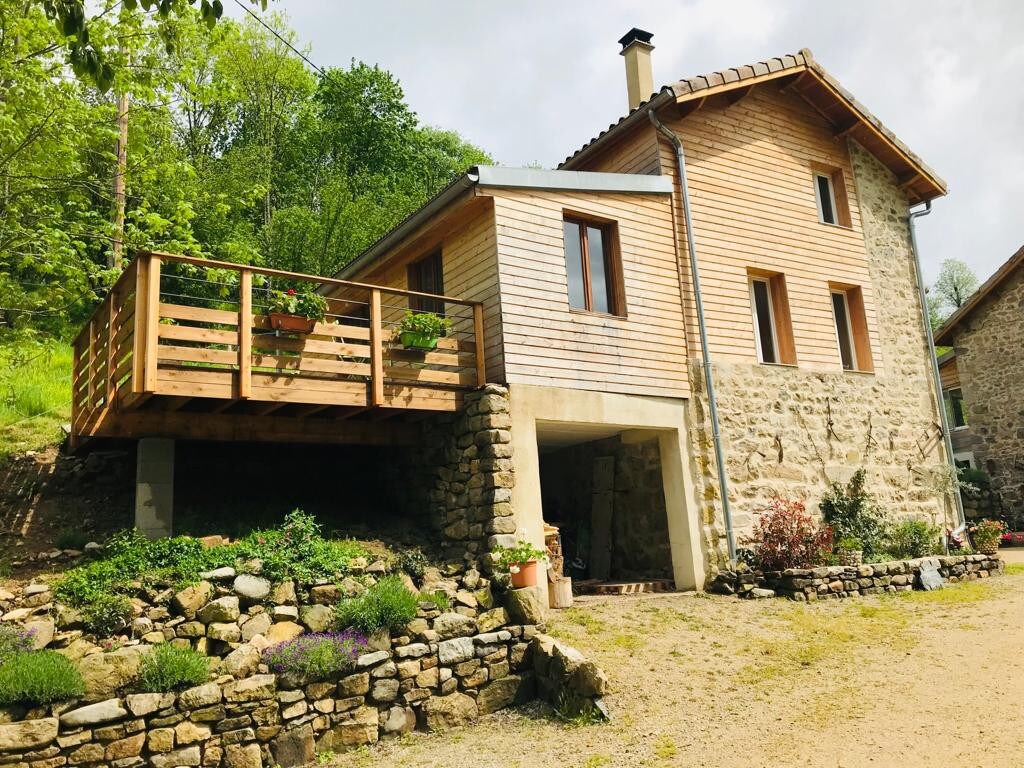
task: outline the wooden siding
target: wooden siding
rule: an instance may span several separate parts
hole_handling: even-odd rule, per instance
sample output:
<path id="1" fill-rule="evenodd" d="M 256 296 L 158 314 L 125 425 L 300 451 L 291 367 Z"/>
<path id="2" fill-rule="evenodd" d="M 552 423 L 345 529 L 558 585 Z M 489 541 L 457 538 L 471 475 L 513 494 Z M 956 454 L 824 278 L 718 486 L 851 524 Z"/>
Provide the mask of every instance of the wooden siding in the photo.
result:
<path id="1" fill-rule="evenodd" d="M 716 363 L 758 363 L 747 279 L 749 269 L 785 274 L 798 365 L 805 369 L 841 372 L 828 283 L 861 286 L 875 373 L 883 373 L 873 291 L 859 213 L 857 194 L 846 139 L 836 138 L 826 120 L 805 102 L 770 85 L 758 87 L 735 105 L 718 96 L 684 119 L 663 119 L 684 143 L 710 347 Z M 840 169 L 845 183 L 851 226 L 844 227 L 819 223 L 812 172 L 823 166 Z M 699 354 L 695 309 L 690 289 L 684 293 L 689 347 L 693 354 Z M 659 142 L 662 173 L 676 177 L 675 155 L 668 141 Z M 679 252 L 685 286 L 691 285 L 685 247 Z M 686 243 L 681 210 L 676 211 L 680 243 Z"/>
<path id="2" fill-rule="evenodd" d="M 488 197 L 478 197 L 463 204 L 466 208 L 449 211 L 453 221 L 447 225 L 443 222 L 431 222 L 440 229 L 434 238 L 428 232 L 414 234 L 401 249 L 391 254 L 376 268 L 358 274 L 352 279 L 399 289 L 408 289 L 407 267 L 411 262 L 441 248 L 445 294 L 483 303 L 484 317 L 487 380 L 491 382 L 505 381 L 503 354 L 501 316 L 499 303 L 497 259 L 495 241 L 494 212 Z M 456 330 L 465 324 L 466 318 L 458 318 Z M 385 316 L 395 320 L 393 311 L 389 316 L 385 307 Z"/>
<path id="3" fill-rule="evenodd" d="M 944 390 L 956 388 L 960 386 L 960 380 L 956 357 L 954 356 L 942 363 L 939 368 L 941 385 Z"/>
<path id="4" fill-rule="evenodd" d="M 686 398 L 689 393 L 685 340 L 670 198 L 666 195 L 640 195 L 505 189 L 489 191 L 494 197 L 506 378 L 511 383 L 537 384 L 600 391 Z M 626 309 L 625 318 L 573 310 L 569 307 L 563 236 L 563 217 L 566 212 L 616 222 Z"/>
<path id="5" fill-rule="evenodd" d="M 584 166 L 567 166 L 575 170 L 656 175 L 661 175 L 661 162 L 656 133 L 653 125 L 648 122 L 631 130 L 587 161 Z"/>

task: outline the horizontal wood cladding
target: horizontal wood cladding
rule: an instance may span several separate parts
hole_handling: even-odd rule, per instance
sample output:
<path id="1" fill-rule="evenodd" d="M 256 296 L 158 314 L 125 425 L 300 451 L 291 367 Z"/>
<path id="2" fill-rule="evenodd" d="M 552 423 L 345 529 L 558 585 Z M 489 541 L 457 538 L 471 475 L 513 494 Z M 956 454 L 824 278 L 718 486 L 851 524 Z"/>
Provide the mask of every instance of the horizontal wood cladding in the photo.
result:
<path id="1" fill-rule="evenodd" d="M 536 384 L 598 391 L 676 397 L 689 396 L 685 337 L 670 196 L 605 193 L 573 193 L 537 190 L 492 190 L 500 281 L 506 379 L 512 383 Z M 615 248 L 621 262 L 625 315 L 620 317 L 570 309 L 563 235 L 564 214 L 616 223 L 618 241 Z"/>
<path id="2" fill-rule="evenodd" d="M 954 356 L 942 363 L 939 368 L 941 384 L 944 390 L 956 388 L 960 386 L 960 380 L 956 357 Z"/>
<path id="3" fill-rule="evenodd" d="M 402 289 L 408 289 L 408 264 L 440 248 L 442 255 L 443 278 L 445 295 L 469 301 L 483 302 L 487 381 L 501 383 L 505 380 L 502 343 L 502 333 L 498 286 L 498 272 L 493 208 L 489 197 L 478 197 L 465 202 L 462 207 L 448 212 L 444 220 L 430 224 L 424 233 L 417 233 L 411 241 L 416 247 L 406 245 L 384 260 L 380 267 L 355 276 L 355 280 Z M 461 338 L 472 332 L 471 320 L 464 307 L 456 308 L 455 332 Z M 385 320 L 395 321 L 404 310 L 384 307 Z M 431 238 L 430 232 L 435 226 L 438 234 Z"/>
<path id="4" fill-rule="evenodd" d="M 663 116 L 663 121 L 682 138 L 686 152 L 688 180 L 712 359 L 724 363 L 757 363 L 757 357 L 747 278 L 750 268 L 785 275 L 798 366 L 828 372 L 842 372 L 832 313 L 829 282 L 861 287 L 875 373 L 883 373 L 873 289 L 862 230 L 855 183 L 846 139 L 836 139 L 828 122 L 803 100 L 765 84 L 734 105 L 721 97 L 709 99 L 703 107 L 681 120 Z M 819 222 L 812 174 L 824 168 L 833 169 L 844 182 L 850 226 L 844 227 Z M 700 353 L 688 263 L 684 248 L 680 249 L 689 346 L 693 354 Z M 676 176 L 676 160 L 670 143 L 662 140 L 659 145 L 662 173 Z M 684 220 L 677 201 L 678 238 L 685 244 Z"/>

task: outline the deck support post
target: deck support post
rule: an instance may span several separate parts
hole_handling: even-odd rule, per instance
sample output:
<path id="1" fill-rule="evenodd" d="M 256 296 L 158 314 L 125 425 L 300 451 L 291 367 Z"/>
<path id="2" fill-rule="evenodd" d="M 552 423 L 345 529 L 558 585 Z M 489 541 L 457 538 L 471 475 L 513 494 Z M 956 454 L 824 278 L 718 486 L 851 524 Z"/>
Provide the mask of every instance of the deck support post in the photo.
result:
<path id="1" fill-rule="evenodd" d="M 381 323 L 381 293 L 377 287 L 370 290 L 370 318 L 369 337 L 371 370 L 370 387 L 370 405 L 375 407 L 383 404 L 383 343 Z"/>
<path id="2" fill-rule="evenodd" d="M 238 381 L 238 399 L 248 399 L 251 395 L 252 328 L 253 321 L 252 314 L 252 273 L 248 270 L 242 270 L 240 274 L 239 287 L 239 318 L 238 323 L 239 341 L 238 348 L 239 358 Z"/>
<path id="3" fill-rule="evenodd" d="M 475 303 L 473 307 L 474 334 L 475 346 L 477 387 L 483 387 L 486 383 L 486 374 L 484 340 L 484 330 L 483 307 L 482 303 Z"/>
<path id="4" fill-rule="evenodd" d="M 175 440 L 163 438 L 141 438 L 137 445 L 137 461 L 135 507 L 135 525 L 143 535 L 151 539 L 171 536 L 173 529 L 173 508 Z"/>

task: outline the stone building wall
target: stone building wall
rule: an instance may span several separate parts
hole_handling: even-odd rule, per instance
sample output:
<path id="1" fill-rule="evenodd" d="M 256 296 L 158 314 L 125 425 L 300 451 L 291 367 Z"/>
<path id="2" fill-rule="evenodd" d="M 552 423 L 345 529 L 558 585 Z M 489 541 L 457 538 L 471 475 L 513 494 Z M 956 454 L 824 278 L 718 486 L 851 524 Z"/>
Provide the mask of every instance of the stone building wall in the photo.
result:
<path id="1" fill-rule="evenodd" d="M 990 475 L 993 490 L 1000 498 L 1003 508 L 1012 514 L 1024 508 L 1024 389 L 1021 385 L 1024 374 L 1024 268 L 1018 268 L 960 324 L 954 340 L 958 370 L 968 417 L 970 438 L 964 449 L 973 452 L 978 468 Z"/>
<path id="2" fill-rule="evenodd" d="M 938 426 L 939 420 L 924 333 L 907 221 L 907 200 L 897 186 L 893 174 L 854 141 L 849 142 L 876 308 L 876 320 L 880 347 L 872 352 L 884 361 L 884 373 L 824 372 L 754 364 L 713 364 L 730 489 L 730 503 L 738 543 L 750 535 L 756 515 L 772 493 L 805 499 L 812 513 L 831 481 L 846 482 L 857 468 L 867 469 L 868 488 L 893 516 L 915 516 L 941 525 L 952 512 L 951 501 L 936 489 L 946 460 Z M 703 505 L 704 543 L 711 568 L 725 561 L 725 537 L 700 359 L 691 361 L 691 381 L 695 389 L 690 405 L 696 480 Z"/>

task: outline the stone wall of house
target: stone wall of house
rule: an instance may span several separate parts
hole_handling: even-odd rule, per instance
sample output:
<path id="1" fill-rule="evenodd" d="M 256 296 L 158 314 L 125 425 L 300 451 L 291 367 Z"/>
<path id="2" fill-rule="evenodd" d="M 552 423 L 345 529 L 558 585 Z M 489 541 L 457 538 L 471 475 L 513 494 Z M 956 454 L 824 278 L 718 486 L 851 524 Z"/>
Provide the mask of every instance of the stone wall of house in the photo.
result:
<path id="1" fill-rule="evenodd" d="M 515 478 L 512 455 L 508 389 L 499 385 L 489 384 L 481 389 L 466 393 L 463 410 L 424 423 L 422 465 L 426 470 L 422 477 L 423 503 L 428 505 L 441 528 L 443 554 L 449 561 L 463 563 L 466 567 L 486 569 L 489 564 L 486 555 L 497 545 L 512 545 L 515 541 L 516 525 L 511 501 Z"/>
<path id="2" fill-rule="evenodd" d="M 990 476 L 993 490 L 1000 498 L 1005 509 L 1012 514 L 1024 509 L 1024 388 L 1020 385 L 1024 374 L 1024 268 L 1018 268 L 962 323 L 955 337 L 956 361 L 968 417 L 970 437 L 962 449 L 973 451 L 978 467 Z"/>
<path id="3" fill-rule="evenodd" d="M 925 338 L 907 222 L 907 201 L 891 172 L 853 141 L 849 142 L 875 302 L 879 347 L 872 352 L 884 362 L 884 374 L 830 373 L 755 364 L 714 365 L 734 527 L 739 542 L 750 535 L 755 518 L 771 493 L 805 499 L 812 513 L 831 481 L 846 482 L 857 468 L 867 469 L 868 489 L 894 516 L 913 516 L 942 525 L 952 513 L 951 500 L 937 490 L 944 476 L 945 457 Z M 725 536 L 700 359 L 691 360 L 690 424 L 698 492 L 703 504 L 704 543 L 711 571 L 725 562 Z"/>
<path id="4" fill-rule="evenodd" d="M 763 572 L 746 569 L 738 571 L 721 571 L 709 587 L 709 591 L 748 598 L 786 597 L 799 601 L 810 601 L 909 591 L 921 587 L 921 565 L 929 565 L 936 569 L 943 583 L 953 583 L 983 579 L 1003 574 L 1004 565 L 997 556 L 979 555 L 940 556 L 855 566 L 826 566 L 804 569 L 790 569 L 780 572 Z"/>
<path id="5" fill-rule="evenodd" d="M 561 526 L 563 546 L 569 560 L 579 557 L 590 566 L 591 578 L 672 578 L 672 565 L 659 445 L 656 437 L 642 442 L 623 441 L 621 435 L 570 446 L 541 456 L 541 478 L 545 521 Z"/>

